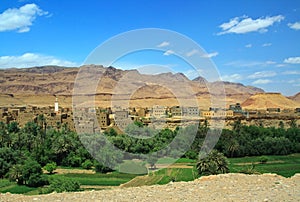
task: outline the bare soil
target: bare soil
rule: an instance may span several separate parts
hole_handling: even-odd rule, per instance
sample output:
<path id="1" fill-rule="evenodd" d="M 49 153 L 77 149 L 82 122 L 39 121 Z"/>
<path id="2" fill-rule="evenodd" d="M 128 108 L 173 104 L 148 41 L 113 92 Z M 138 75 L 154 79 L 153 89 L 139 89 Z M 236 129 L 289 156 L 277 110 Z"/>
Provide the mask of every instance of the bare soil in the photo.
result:
<path id="1" fill-rule="evenodd" d="M 70 201 L 74 202 L 89 201 L 170 201 L 265 201 L 300 201 L 300 173 L 290 178 L 287 178 L 274 174 L 253 175 L 237 174 L 223 174 L 221 175 L 214 175 L 202 177 L 192 182 L 177 182 L 164 185 L 144 186 L 138 187 L 124 188 L 120 187 L 109 190 L 91 191 L 68 193 L 54 193 L 46 195 L 42 195 L 28 196 L 12 194 L 8 193 L 0 195 L 0 201 L 6 202 L 15 201 Z"/>

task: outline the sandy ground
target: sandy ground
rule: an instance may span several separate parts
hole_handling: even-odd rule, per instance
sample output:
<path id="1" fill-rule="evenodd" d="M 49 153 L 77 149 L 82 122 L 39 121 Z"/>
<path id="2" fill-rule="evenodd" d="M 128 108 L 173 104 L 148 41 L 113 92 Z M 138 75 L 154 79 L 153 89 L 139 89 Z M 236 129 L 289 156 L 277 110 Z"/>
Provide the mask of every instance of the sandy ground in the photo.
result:
<path id="1" fill-rule="evenodd" d="M 0 195 L 0 201 L 6 202 L 13 201 L 70 201 L 74 202 L 89 201 L 174 201 L 266 201 L 300 201 L 300 173 L 290 178 L 286 178 L 273 174 L 254 175 L 236 174 L 224 174 L 222 175 L 215 175 L 202 177 L 192 182 L 180 182 L 170 183 L 166 185 L 160 185 L 125 188 L 117 188 L 109 190 L 92 191 L 69 193 L 54 193 L 46 195 L 39 195 L 31 196 L 17 195 L 8 193 Z"/>

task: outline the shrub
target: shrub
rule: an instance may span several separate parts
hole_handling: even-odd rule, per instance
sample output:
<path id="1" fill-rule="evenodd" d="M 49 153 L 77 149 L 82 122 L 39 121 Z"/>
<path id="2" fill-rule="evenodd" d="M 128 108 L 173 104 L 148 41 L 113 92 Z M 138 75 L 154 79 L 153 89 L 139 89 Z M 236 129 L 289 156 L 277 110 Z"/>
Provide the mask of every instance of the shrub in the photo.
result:
<path id="1" fill-rule="evenodd" d="M 67 158 L 63 160 L 62 164 L 65 166 L 77 167 L 81 166 L 82 160 L 81 162 L 81 157 L 76 155 L 75 153 L 70 153 L 67 157 Z"/>
<path id="2" fill-rule="evenodd" d="M 252 175 L 250 174 L 261 174 L 255 169 L 255 165 L 253 162 L 250 167 L 248 166 L 244 169 L 239 172 L 241 173 L 248 174 Z"/>
<path id="3" fill-rule="evenodd" d="M 27 184 L 30 187 L 38 187 L 43 186 L 48 184 L 48 180 L 46 176 L 38 174 L 32 174 L 29 178 Z"/>
<path id="4" fill-rule="evenodd" d="M 12 167 L 10 169 L 8 173 L 8 178 L 12 181 L 16 181 L 19 185 L 23 185 L 24 184 L 30 186 L 36 186 L 36 184 L 40 184 L 40 182 L 37 182 L 40 180 L 42 173 L 42 169 L 39 163 L 36 161 L 29 159 L 27 159 L 24 163 L 23 165 L 19 164 L 15 165 Z"/>
<path id="5" fill-rule="evenodd" d="M 91 169 L 93 165 L 92 161 L 88 159 L 89 160 L 86 160 L 81 164 L 82 168 L 87 169 Z"/>
<path id="6" fill-rule="evenodd" d="M 80 190 L 80 186 L 79 182 L 72 180 L 53 179 L 52 179 L 50 182 L 50 183 L 49 187 L 44 190 L 40 190 L 42 191 L 39 193 L 44 193 L 42 194 L 49 193 L 54 192 L 54 191 L 58 193 L 65 192 L 71 192 L 78 191 Z"/>
<path id="7" fill-rule="evenodd" d="M 188 150 L 185 154 L 184 156 L 189 159 L 197 159 L 197 158 L 199 155 L 196 151 L 192 150 Z"/>
<path id="8" fill-rule="evenodd" d="M 55 162 L 50 162 L 52 163 L 47 163 L 44 167 L 45 170 L 51 174 L 53 174 L 53 172 L 57 167 L 57 166 Z"/>
<path id="9" fill-rule="evenodd" d="M 228 163 L 228 161 L 226 157 L 221 153 L 216 150 L 212 150 L 205 158 L 199 160 L 196 165 L 197 170 L 200 175 L 206 175 L 226 173 L 229 172 Z"/>
<path id="10" fill-rule="evenodd" d="M 262 164 L 266 164 L 268 160 L 269 159 L 265 156 L 261 156 L 259 159 L 259 162 Z"/>
<path id="11" fill-rule="evenodd" d="M 96 164 L 95 162 L 95 171 L 98 172 L 103 173 L 107 173 L 113 171 L 111 168 L 104 166 L 101 164 L 97 162 Z"/>

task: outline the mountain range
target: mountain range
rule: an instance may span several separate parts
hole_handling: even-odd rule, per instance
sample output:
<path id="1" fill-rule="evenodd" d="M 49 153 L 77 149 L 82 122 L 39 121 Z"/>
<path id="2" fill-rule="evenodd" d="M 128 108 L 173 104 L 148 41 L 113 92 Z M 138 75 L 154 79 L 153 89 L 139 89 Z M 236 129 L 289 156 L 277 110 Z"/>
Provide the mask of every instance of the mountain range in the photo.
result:
<path id="1" fill-rule="evenodd" d="M 226 105 L 238 103 L 242 103 L 242 107 L 251 108 L 284 107 L 291 108 L 299 107 L 300 99 L 300 93 L 291 97 L 286 97 L 280 94 L 268 93 L 259 88 L 251 86 L 246 86 L 240 83 L 236 83 L 223 81 L 209 82 L 204 78 L 200 77 L 190 81 L 183 73 L 165 73 L 153 75 L 142 74 L 135 70 L 122 70 L 111 67 L 104 67 L 100 65 L 86 65 L 79 68 L 74 67 L 47 66 L 27 68 L 12 68 L 0 70 L 0 106 L 25 105 L 31 105 L 46 106 L 53 105 L 56 96 L 58 98 L 61 106 L 67 107 L 71 107 L 72 103 L 72 94 L 89 92 L 95 95 L 95 102 L 98 106 L 107 107 L 112 105 L 119 104 L 123 101 L 129 102 L 130 106 L 141 107 L 150 107 L 157 105 L 171 106 L 184 104 L 188 105 L 192 99 L 197 100 L 199 108 L 210 108 L 212 95 L 222 95 L 222 101 L 226 101 Z M 96 88 L 91 90 L 94 85 Z M 262 99 L 267 101 L 258 101 Z"/>

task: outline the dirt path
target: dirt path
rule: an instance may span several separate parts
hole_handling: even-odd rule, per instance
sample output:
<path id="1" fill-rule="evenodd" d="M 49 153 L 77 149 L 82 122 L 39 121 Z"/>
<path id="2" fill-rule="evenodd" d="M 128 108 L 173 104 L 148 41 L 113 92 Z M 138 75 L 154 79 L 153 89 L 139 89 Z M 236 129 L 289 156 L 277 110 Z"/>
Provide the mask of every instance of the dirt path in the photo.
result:
<path id="1" fill-rule="evenodd" d="M 54 171 L 54 172 L 58 174 L 64 174 L 71 173 L 75 174 L 73 173 L 78 174 L 95 174 L 95 171 L 93 170 L 77 169 L 76 168 L 68 169 L 59 168 Z M 43 171 L 46 173 L 47 173 L 47 171 Z"/>
<path id="2" fill-rule="evenodd" d="M 181 182 L 171 183 L 164 185 L 147 186 L 128 188 L 117 188 L 109 190 L 92 191 L 69 193 L 54 193 L 46 195 L 27 196 L 10 194 L 8 193 L 0 195 L 0 201 L 6 202 L 15 201 L 46 201 L 70 201 L 74 202 L 89 201 L 158 201 L 259 201 L 263 202 L 272 201 L 300 201 L 300 173 L 290 178 L 286 178 L 273 174 L 254 175 L 236 174 L 224 174 L 202 177 L 192 182 Z"/>
<path id="3" fill-rule="evenodd" d="M 175 163 L 170 165 L 168 164 L 156 164 L 156 166 L 158 169 L 165 168 L 193 168 L 193 166 L 191 165 L 187 165 L 187 163 Z"/>
<path id="4" fill-rule="evenodd" d="M 263 164 L 260 162 L 247 162 L 245 163 L 235 163 L 235 165 L 240 165 L 241 166 L 246 165 L 259 164 Z M 268 164 L 281 163 L 285 163 L 285 162 L 281 160 L 276 160 L 278 161 L 269 161 L 264 163 L 264 164 Z"/>

